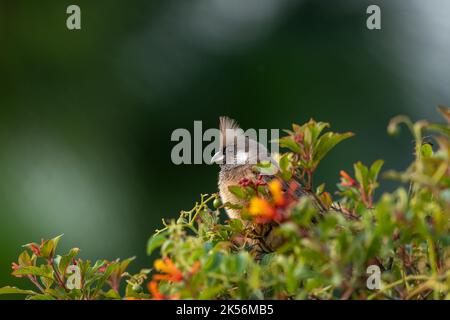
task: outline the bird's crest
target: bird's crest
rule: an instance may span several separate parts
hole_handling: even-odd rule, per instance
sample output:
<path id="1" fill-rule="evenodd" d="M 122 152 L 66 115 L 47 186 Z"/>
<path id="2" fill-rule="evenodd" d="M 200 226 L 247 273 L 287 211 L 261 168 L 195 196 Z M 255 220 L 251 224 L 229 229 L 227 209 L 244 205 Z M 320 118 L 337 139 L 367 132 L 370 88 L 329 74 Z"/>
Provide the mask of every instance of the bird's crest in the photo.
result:
<path id="1" fill-rule="evenodd" d="M 230 118 L 225 116 L 221 116 L 219 119 L 220 125 L 221 142 L 222 146 L 226 146 L 228 144 L 235 143 L 235 139 L 238 134 L 239 134 L 240 130 L 239 124 L 238 124 L 236 120 Z M 228 143 L 227 140 L 227 136 L 228 138 Z"/>

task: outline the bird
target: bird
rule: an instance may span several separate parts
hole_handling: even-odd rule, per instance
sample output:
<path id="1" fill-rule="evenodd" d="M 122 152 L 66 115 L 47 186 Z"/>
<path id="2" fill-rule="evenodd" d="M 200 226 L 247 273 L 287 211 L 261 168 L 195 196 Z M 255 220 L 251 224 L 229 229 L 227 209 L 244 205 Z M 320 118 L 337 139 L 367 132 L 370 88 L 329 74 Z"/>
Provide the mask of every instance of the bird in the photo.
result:
<path id="1" fill-rule="evenodd" d="M 238 185 L 241 180 L 246 178 L 252 180 L 258 178 L 258 174 L 254 169 L 254 165 L 265 161 L 269 161 L 277 166 L 276 162 L 270 154 L 265 146 L 245 135 L 243 131 L 235 120 L 224 116 L 219 118 L 220 138 L 220 144 L 219 151 L 212 156 L 211 163 L 219 164 L 220 170 L 218 180 L 219 193 L 223 203 L 230 203 L 240 205 L 245 205 L 245 200 L 239 198 L 229 190 L 229 186 Z M 239 218 L 239 209 L 228 208 L 227 213 L 229 217 L 235 219 Z"/>
<path id="2" fill-rule="evenodd" d="M 229 203 L 240 206 L 246 206 L 246 200 L 238 197 L 229 190 L 229 187 L 238 185 L 244 179 L 249 179 L 255 181 L 261 178 L 267 183 L 274 179 L 274 175 L 262 175 L 254 170 L 254 165 L 263 162 L 268 162 L 272 163 L 275 169 L 278 169 L 278 164 L 265 146 L 244 134 L 237 121 L 225 116 L 219 117 L 220 141 L 219 151 L 211 157 L 211 163 L 218 164 L 220 168 L 218 176 L 218 186 L 220 198 L 224 204 Z M 225 210 L 230 219 L 240 219 L 248 231 L 252 239 L 247 239 L 256 255 L 260 256 L 264 253 L 274 252 L 283 242 L 274 232 L 274 228 L 277 224 L 273 222 L 263 224 L 259 224 L 243 220 L 240 216 L 240 210 L 233 206 L 226 206 Z"/>

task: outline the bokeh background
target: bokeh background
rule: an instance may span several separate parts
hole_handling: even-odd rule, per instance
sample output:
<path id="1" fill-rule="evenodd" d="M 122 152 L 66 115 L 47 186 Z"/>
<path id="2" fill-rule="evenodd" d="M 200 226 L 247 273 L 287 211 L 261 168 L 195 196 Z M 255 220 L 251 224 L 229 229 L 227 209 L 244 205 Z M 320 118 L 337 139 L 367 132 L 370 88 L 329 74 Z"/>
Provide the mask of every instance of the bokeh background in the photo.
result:
<path id="1" fill-rule="evenodd" d="M 244 128 L 288 128 L 292 122 L 302 123 L 311 117 L 332 123 L 333 131 L 355 131 L 356 137 L 343 143 L 324 160 L 316 180 L 325 182 L 334 191 L 340 169 L 349 170 L 358 159 L 368 163 L 382 157 L 386 161 L 385 168 L 402 169 L 412 158 L 412 139 L 406 133 L 395 139 L 386 134 L 386 125 L 391 117 L 401 113 L 417 118 L 439 119 L 435 110 L 438 104 L 450 105 L 450 2 L 445 0 L 375 1 L 268 0 L 118 1 L 58 0 L 59 1 L 1 1 L 0 8 L 0 286 L 11 284 L 23 286 L 26 281 L 10 276 L 10 263 L 16 259 L 22 244 L 64 233 L 60 248 L 81 247 L 81 257 L 93 259 L 138 256 L 131 270 L 150 265 L 152 258 L 145 255 L 146 241 L 163 218 L 176 217 L 181 209 L 190 209 L 201 193 L 215 192 L 218 167 L 206 165 L 172 165 L 169 153 L 175 144 L 169 140 L 175 128 L 186 128 L 192 132 L 194 120 L 202 120 L 205 128 L 216 127 L 220 114 L 237 118 Z M 382 9 L 382 30 L 370 31 L 366 28 L 366 7 L 377 3 Z M 74 3 L 81 7 L 82 30 L 70 32 L 66 27 L 66 7 Z M 385 191 L 393 185 L 385 183 Z"/>

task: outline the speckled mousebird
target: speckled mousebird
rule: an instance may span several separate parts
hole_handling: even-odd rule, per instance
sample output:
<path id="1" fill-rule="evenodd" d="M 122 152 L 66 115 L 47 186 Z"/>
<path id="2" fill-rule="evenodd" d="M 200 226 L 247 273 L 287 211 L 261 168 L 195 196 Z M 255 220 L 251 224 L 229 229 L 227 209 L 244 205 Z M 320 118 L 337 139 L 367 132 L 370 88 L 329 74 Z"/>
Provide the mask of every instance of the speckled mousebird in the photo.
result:
<path id="1" fill-rule="evenodd" d="M 218 181 L 219 194 L 223 203 L 229 203 L 241 205 L 245 205 L 245 200 L 239 198 L 229 191 L 229 186 L 238 185 L 243 178 L 256 180 L 260 174 L 254 171 L 254 165 L 263 161 L 271 161 L 277 168 L 277 164 L 272 157 L 265 146 L 258 142 L 250 138 L 245 136 L 243 131 L 235 120 L 227 117 L 220 117 L 220 131 L 221 135 L 220 144 L 220 150 L 212 157 L 211 162 L 219 165 L 220 169 Z M 256 252 L 270 252 L 277 248 L 283 241 L 277 237 L 271 232 L 274 225 L 273 223 L 261 224 L 252 224 L 245 222 L 246 226 L 251 229 L 254 235 L 261 240 L 251 242 L 256 248 Z M 239 219 L 239 210 L 228 208 L 225 210 L 230 218 Z M 266 182 L 270 181 L 274 177 L 267 175 L 263 177 Z"/>

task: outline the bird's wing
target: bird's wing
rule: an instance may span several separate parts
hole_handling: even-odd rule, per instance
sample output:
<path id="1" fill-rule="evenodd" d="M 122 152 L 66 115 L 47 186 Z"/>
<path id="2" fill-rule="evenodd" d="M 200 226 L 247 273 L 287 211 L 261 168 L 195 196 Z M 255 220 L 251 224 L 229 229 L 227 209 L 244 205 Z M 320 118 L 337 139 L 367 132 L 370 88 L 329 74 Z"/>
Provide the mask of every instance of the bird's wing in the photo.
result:
<path id="1" fill-rule="evenodd" d="M 291 192 L 293 196 L 298 199 L 302 197 L 309 197 L 312 201 L 317 210 L 321 213 L 327 211 L 323 205 L 314 192 L 304 189 L 299 182 L 293 179 L 289 182 L 280 179 L 282 182 L 282 192 Z M 261 177 L 264 182 L 268 183 L 275 178 L 274 176 L 266 175 Z"/>
<path id="2" fill-rule="evenodd" d="M 294 180 L 290 181 L 289 183 L 281 179 L 280 179 L 282 183 L 282 192 L 287 192 L 291 187 L 293 190 L 293 195 L 297 197 L 298 198 L 305 195 L 306 195 L 310 194 L 303 188 L 302 187 L 298 181 Z M 271 175 L 262 175 L 262 180 L 267 183 L 268 183 L 274 179 L 275 177 Z"/>

